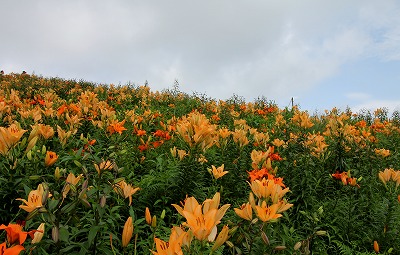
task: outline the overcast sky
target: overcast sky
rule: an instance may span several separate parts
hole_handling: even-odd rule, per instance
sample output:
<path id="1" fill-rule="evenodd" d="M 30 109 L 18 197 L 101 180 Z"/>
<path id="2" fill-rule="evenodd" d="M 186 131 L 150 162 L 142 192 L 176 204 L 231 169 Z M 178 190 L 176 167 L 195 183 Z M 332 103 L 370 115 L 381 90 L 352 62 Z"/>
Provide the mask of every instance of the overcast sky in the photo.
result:
<path id="1" fill-rule="evenodd" d="M 310 111 L 350 107 L 355 111 L 364 108 L 388 107 L 391 111 L 400 106 L 400 1 L 396 0 L 337 0 L 333 1 L 309 0 L 217 0 L 201 1 L 179 0 L 148 0 L 144 1 L 126 0 L 67 0 L 63 1 L 45 0 L 1 0 L 0 16 L 1 31 L 0 40 L 0 68 L 7 73 L 25 71 L 46 77 L 55 76 L 62 78 L 124 85 L 130 82 L 141 86 L 147 80 L 152 91 L 172 88 L 175 80 L 179 82 L 181 91 L 191 94 L 195 92 L 217 99 L 226 100 L 235 94 L 249 101 L 262 96 L 274 101 L 281 107 L 288 106 L 292 97 L 301 109 Z"/>

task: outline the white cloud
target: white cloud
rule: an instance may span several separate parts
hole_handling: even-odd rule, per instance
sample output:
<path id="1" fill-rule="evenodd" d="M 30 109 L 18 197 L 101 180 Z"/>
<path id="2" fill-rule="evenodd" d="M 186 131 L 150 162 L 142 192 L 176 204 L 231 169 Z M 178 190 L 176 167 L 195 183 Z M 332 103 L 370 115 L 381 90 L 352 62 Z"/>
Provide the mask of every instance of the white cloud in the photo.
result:
<path id="1" fill-rule="evenodd" d="M 395 111 L 400 111 L 400 100 L 368 100 L 368 101 L 352 106 L 351 108 L 353 112 L 358 112 L 362 110 L 368 110 L 372 112 L 380 108 L 387 108 L 388 111 L 390 115 Z"/>
<path id="2" fill-rule="evenodd" d="M 0 11 L 0 22 L 6 25 L 1 33 L 7 35 L 0 40 L 1 53 L 0 68 L 7 72 L 24 70 L 48 76 L 57 75 L 67 78 L 73 78 L 110 83 L 125 83 L 130 80 L 138 84 L 148 80 L 152 89 L 157 90 L 172 86 L 176 78 L 185 92 L 197 91 L 217 98 L 226 99 L 235 93 L 250 100 L 262 95 L 279 102 L 288 102 L 293 95 L 301 95 L 340 71 L 341 65 L 360 59 L 373 56 L 389 61 L 400 59 L 399 44 L 400 32 L 399 3 L 394 0 L 381 2 L 373 1 L 327 1 L 308 0 L 300 2 L 278 1 L 221 1 L 191 2 L 175 0 L 171 1 L 97 1 L 92 3 L 73 0 L 61 3 L 45 0 L 33 1 L 6 1 Z"/>
<path id="3" fill-rule="evenodd" d="M 350 100 L 360 101 L 364 101 L 370 99 L 371 97 L 371 95 L 363 92 L 354 92 L 350 93 L 344 94 L 346 95 L 344 96 Z"/>

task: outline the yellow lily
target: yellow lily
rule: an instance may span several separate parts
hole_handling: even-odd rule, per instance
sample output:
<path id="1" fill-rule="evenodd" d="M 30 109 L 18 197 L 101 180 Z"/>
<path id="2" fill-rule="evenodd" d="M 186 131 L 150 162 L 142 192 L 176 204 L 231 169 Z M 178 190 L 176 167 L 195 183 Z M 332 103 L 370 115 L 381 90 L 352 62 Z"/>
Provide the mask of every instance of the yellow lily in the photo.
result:
<path id="1" fill-rule="evenodd" d="M 229 172 L 230 171 L 224 171 L 224 164 L 221 165 L 221 166 L 217 168 L 213 165 L 212 166 L 211 165 L 212 169 L 211 171 L 215 179 L 219 179 L 220 178 Z"/>
<path id="2" fill-rule="evenodd" d="M 212 199 L 207 199 L 201 206 L 194 197 L 190 197 L 185 200 L 184 208 L 173 203 L 173 205 L 181 215 L 185 217 L 187 221 L 185 225 L 189 227 L 193 233 L 195 237 L 199 240 L 207 240 L 211 235 L 213 230 L 220 221 L 230 206 L 230 204 L 226 204 L 218 209 L 220 201 L 220 193 L 217 192 Z"/>
<path id="3" fill-rule="evenodd" d="M 115 188 L 114 189 L 123 196 L 125 197 L 123 198 L 128 198 L 129 196 L 129 205 L 131 205 L 132 201 L 132 195 L 136 193 L 136 192 L 141 189 L 138 187 L 135 188 L 129 184 L 128 184 L 123 180 L 117 183 Z"/>
<path id="4" fill-rule="evenodd" d="M 392 171 L 394 171 L 393 169 L 389 168 L 385 169 L 384 171 L 380 171 L 378 175 L 380 180 L 386 185 L 386 184 L 390 179 L 392 175 Z"/>

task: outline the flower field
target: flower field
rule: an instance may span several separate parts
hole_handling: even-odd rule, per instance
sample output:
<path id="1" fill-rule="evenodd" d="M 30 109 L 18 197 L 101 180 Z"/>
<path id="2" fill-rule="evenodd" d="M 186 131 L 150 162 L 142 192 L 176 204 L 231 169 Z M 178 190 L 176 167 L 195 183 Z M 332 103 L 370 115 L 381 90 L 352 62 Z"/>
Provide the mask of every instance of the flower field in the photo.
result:
<path id="1" fill-rule="evenodd" d="M 355 113 L 333 109 L 319 115 L 301 111 L 297 106 L 281 109 L 263 97 L 248 103 L 236 95 L 225 101 L 218 101 L 199 94 L 187 95 L 177 88 L 154 92 L 147 86 L 126 85 L 122 86 L 94 84 L 89 82 L 40 77 L 28 74 L 0 73 L 0 254 L 261 254 L 400 254 L 400 156 L 397 149 L 400 145 L 400 114 L 396 112 L 390 117 L 385 109 Z"/>

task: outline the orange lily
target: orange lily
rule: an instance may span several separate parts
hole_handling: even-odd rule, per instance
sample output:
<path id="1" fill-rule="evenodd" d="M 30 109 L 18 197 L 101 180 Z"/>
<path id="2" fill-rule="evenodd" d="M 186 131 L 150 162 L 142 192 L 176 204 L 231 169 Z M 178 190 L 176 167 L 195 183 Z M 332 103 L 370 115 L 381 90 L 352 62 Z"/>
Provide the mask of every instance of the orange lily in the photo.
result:
<path id="1" fill-rule="evenodd" d="M 151 251 L 153 255 L 183 255 L 183 252 L 181 248 L 182 245 L 190 243 L 190 238 L 188 233 L 184 231 L 179 227 L 173 227 L 171 233 L 168 243 L 158 238 L 154 238 L 154 239 L 156 246 L 156 251 Z"/>
<path id="2" fill-rule="evenodd" d="M 221 178 L 223 176 L 229 172 L 230 171 L 224 171 L 224 164 L 221 165 L 221 166 L 217 168 L 213 165 L 212 164 L 212 169 L 211 171 L 215 179 Z"/>
<path id="3" fill-rule="evenodd" d="M 194 197 L 190 197 L 185 200 L 184 208 L 173 203 L 173 205 L 181 215 L 185 217 L 187 221 L 185 224 L 191 229 L 195 237 L 199 240 L 206 240 L 215 239 L 215 234 L 213 237 L 212 234 L 217 231 L 213 229 L 220 223 L 220 221 L 230 206 L 230 204 L 226 204 L 218 209 L 220 201 L 220 193 L 217 192 L 212 199 L 206 199 L 201 206 Z"/>
<path id="4" fill-rule="evenodd" d="M 280 217 L 282 217 L 282 215 L 277 213 L 279 206 L 278 204 L 274 204 L 270 206 L 267 206 L 267 204 L 264 200 L 261 205 L 261 206 L 256 205 L 255 207 L 258 218 L 264 222 L 270 221 L 274 221 L 276 219 Z"/>
<path id="5" fill-rule="evenodd" d="M 15 245 L 9 248 L 8 249 L 5 241 L 4 243 L 0 244 L 0 255 L 19 255 L 21 252 L 22 251 L 26 249 L 21 245 Z"/>
<path id="6" fill-rule="evenodd" d="M 34 210 L 42 207 L 43 205 L 43 200 L 42 202 L 44 192 L 45 192 L 42 184 L 39 184 L 37 189 L 35 190 L 31 190 L 28 196 L 28 200 L 23 199 L 19 198 L 15 199 L 21 201 L 26 205 L 20 205 L 19 207 L 24 210 L 28 212 L 32 212 Z"/>
<path id="7" fill-rule="evenodd" d="M 386 184 L 390 179 L 392 175 L 392 171 L 394 171 L 393 169 L 389 168 L 386 169 L 382 172 L 381 170 L 378 175 L 380 180 L 386 185 Z"/>
<path id="8" fill-rule="evenodd" d="M 52 165 L 57 161 L 58 157 L 56 153 L 51 151 L 47 151 L 46 153 L 45 160 L 45 166 L 47 166 L 47 167 Z"/>
<path id="9" fill-rule="evenodd" d="M 240 217 L 246 220 L 252 221 L 252 207 L 250 203 L 245 203 L 247 204 L 243 204 L 240 208 L 234 208 L 235 213 Z"/>
<path id="10" fill-rule="evenodd" d="M 26 131 L 26 130 L 21 129 L 15 124 L 11 124 L 8 128 L 0 127 L 0 152 L 2 155 L 6 155 L 11 147 L 15 145 Z"/>
<path id="11" fill-rule="evenodd" d="M 117 132 L 118 133 L 121 135 L 123 131 L 127 130 L 124 126 L 125 120 L 124 120 L 120 122 L 116 122 L 111 124 L 107 127 L 107 131 L 111 133 L 112 134 Z"/>
<path id="12" fill-rule="evenodd" d="M 11 223 L 6 226 L 4 224 L 0 225 L 0 230 L 5 230 L 7 233 L 7 240 L 10 245 L 18 243 L 20 245 L 25 242 L 26 239 L 28 234 L 33 238 L 33 233 L 37 231 L 36 230 L 34 231 L 26 232 L 22 231 L 22 226 L 18 224 L 11 224 Z"/>

